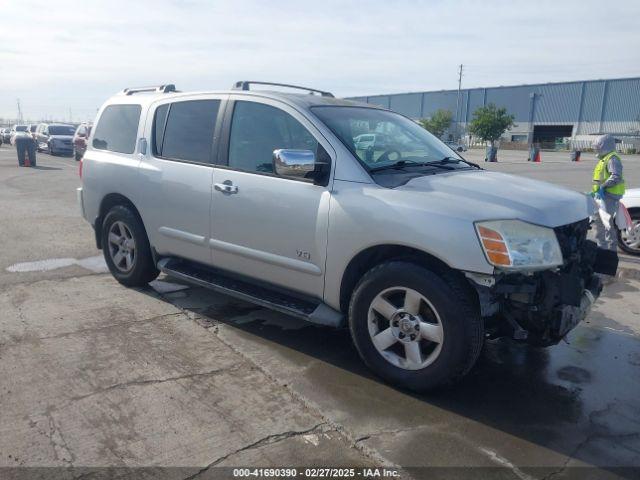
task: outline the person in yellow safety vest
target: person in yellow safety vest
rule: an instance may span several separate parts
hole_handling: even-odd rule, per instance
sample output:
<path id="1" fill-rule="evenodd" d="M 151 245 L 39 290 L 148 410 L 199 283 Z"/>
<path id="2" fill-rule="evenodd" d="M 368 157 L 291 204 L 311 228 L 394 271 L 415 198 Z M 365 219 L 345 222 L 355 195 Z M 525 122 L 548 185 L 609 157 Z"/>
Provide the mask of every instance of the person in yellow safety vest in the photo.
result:
<path id="1" fill-rule="evenodd" d="M 596 239 L 599 247 L 614 251 L 617 249 L 617 237 L 613 217 L 617 213 L 620 200 L 625 192 L 625 187 L 622 162 L 615 149 L 615 140 L 611 135 L 607 134 L 598 137 L 593 143 L 593 148 L 599 160 L 595 167 L 593 174 L 593 185 L 592 189 L 594 197 L 602 201 L 602 207 L 610 216 L 609 225 L 605 225 L 600 215 L 596 215 L 595 225 L 596 229 Z"/>

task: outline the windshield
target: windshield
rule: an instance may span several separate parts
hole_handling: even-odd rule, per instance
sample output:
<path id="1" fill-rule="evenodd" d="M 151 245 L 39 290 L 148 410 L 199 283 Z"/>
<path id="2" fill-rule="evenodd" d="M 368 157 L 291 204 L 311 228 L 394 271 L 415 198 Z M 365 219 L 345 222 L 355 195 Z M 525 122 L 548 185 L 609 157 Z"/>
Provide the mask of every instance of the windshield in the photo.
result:
<path id="1" fill-rule="evenodd" d="M 15 127 L 15 131 L 18 132 L 26 132 L 28 127 L 25 125 L 18 125 Z"/>
<path id="2" fill-rule="evenodd" d="M 386 165 L 401 163 L 408 164 L 438 162 L 446 158 L 461 158 L 424 128 L 404 116 L 391 112 L 372 108 L 356 107 L 316 106 L 311 109 L 361 162 L 372 172 Z M 469 167 L 461 163 L 460 168 Z"/>
<path id="3" fill-rule="evenodd" d="M 52 135 L 62 135 L 73 136 L 76 129 L 72 126 L 50 126 L 49 129 L 49 134 Z"/>

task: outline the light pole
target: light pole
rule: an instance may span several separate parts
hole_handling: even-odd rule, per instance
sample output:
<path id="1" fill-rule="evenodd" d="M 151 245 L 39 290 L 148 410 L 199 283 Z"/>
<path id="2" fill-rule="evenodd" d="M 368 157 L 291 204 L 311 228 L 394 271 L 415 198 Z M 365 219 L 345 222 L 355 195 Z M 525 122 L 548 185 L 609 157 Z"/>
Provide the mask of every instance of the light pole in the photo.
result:
<path id="1" fill-rule="evenodd" d="M 456 100 L 455 126 L 456 141 L 459 141 L 459 108 L 460 102 L 461 86 L 461 82 L 463 70 L 463 64 L 459 64 L 459 71 L 458 88 Z"/>

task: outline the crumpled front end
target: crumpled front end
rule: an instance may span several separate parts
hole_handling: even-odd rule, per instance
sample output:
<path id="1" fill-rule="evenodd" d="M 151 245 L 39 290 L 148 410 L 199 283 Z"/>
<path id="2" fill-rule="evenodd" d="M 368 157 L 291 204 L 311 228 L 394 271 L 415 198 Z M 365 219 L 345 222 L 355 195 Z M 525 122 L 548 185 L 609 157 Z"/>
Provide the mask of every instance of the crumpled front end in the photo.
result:
<path id="1" fill-rule="evenodd" d="M 466 274 L 478 293 L 481 313 L 485 320 L 485 330 L 490 338 L 507 336 L 536 345 L 546 346 L 556 344 L 571 330 L 586 317 L 602 289 L 602 283 L 598 273 L 614 273 L 617 266 L 617 255 L 599 249 L 593 241 L 587 240 L 589 221 L 586 219 L 554 229 L 563 254 L 563 265 L 558 268 L 536 272 L 500 273 L 490 276 Z"/>

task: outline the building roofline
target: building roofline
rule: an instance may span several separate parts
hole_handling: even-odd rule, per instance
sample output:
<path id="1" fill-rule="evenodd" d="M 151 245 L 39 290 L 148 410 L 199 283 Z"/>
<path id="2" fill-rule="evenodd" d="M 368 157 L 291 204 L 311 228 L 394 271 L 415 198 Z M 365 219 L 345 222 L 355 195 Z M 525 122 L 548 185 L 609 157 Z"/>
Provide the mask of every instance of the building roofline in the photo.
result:
<path id="1" fill-rule="evenodd" d="M 563 85 L 589 83 L 619 81 L 640 80 L 640 77 L 636 76 L 637 77 L 629 77 L 605 78 L 585 80 L 579 80 L 552 82 L 528 84 L 504 85 L 484 87 L 473 87 L 463 88 L 459 91 L 485 90 L 528 87 L 538 87 L 554 85 Z M 344 97 L 347 99 L 378 97 L 388 97 L 414 94 L 437 93 L 457 93 L 458 89 L 444 89 L 440 90 L 429 90 L 404 92 L 363 95 Z"/>

